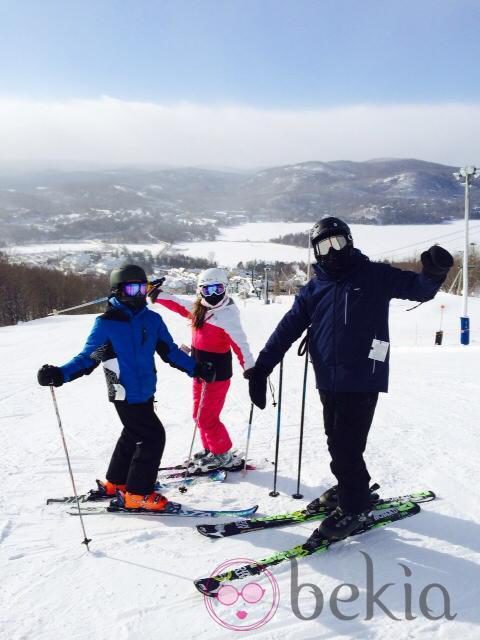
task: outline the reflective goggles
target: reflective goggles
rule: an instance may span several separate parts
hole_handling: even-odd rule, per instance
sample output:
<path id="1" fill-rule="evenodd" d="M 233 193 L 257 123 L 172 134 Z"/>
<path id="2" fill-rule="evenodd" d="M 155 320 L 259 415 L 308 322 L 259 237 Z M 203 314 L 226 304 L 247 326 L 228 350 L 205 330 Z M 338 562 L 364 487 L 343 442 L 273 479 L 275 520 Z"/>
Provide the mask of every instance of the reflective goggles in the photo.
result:
<path id="1" fill-rule="evenodd" d="M 240 596 L 241 596 L 246 603 L 253 604 L 258 602 L 263 598 L 265 591 L 257 582 L 251 582 L 244 586 L 240 592 L 232 585 L 225 585 L 221 586 L 217 594 L 217 598 L 220 603 L 226 606 L 230 606 L 236 603 Z"/>
<path id="2" fill-rule="evenodd" d="M 331 248 L 335 250 L 340 250 L 344 248 L 347 244 L 347 239 L 342 235 L 328 237 L 315 243 L 315 252 L 319 255 L 326 256 Z"/>
<path id="3" fill-rule="evenodd" d="M 221 283 L 216 284 L 202 285 L 201 288 L 201 293 L 207 297 L 213 295 L 220 295 L 225 293 L 225 285 Z"/>
<path id="4" fill-rule="evenodd" d="M 122 290 L 125 295 L 132 297 L 139 295 L 145 296 L 147 293 L 147 283 L 143 282 L 130 282 L 122 284 Z"/>

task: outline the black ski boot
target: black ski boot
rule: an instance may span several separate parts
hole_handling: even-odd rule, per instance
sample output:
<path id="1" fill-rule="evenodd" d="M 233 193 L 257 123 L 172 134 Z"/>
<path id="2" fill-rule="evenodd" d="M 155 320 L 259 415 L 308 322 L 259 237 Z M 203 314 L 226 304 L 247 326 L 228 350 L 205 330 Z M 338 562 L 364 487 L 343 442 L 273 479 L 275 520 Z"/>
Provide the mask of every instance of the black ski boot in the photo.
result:
<path id="1" fill-rule="evenodd" d="M 337 484 L 326 491 L 318 498 L 317 498 L 308 504 L 305 509 L 307 513 L 314 514 L 325 509 L 325 508 L 334 510 L 338 505 L 338 501 Z M 379 485 L 376 483 L 369 488 L 372 503 L 379 499 L 379 494 L 375 492 L 379 489 Z"/>
<path id="2" fill-rule="evenodd" d="M 313 514 L 317 513 L 325 508 L 334 509 L 338 506 L 337 484 L 326 491 L 319 497 L 315 499 L 306 506 L 306 513 Z"/>
<path id="3" fill-rule="evenodd" d="M 358 513 L 352 513 L 344 512 L 339 506 L 328 516 L 322 521 L 320 525 L 312 534 L 305 543 L 309 546 L 318 546 L 324 540 L 332 541 L 340 540 L 347 537 L 363 526 L 366 522 L 371 509 L 369 508 Z"/>

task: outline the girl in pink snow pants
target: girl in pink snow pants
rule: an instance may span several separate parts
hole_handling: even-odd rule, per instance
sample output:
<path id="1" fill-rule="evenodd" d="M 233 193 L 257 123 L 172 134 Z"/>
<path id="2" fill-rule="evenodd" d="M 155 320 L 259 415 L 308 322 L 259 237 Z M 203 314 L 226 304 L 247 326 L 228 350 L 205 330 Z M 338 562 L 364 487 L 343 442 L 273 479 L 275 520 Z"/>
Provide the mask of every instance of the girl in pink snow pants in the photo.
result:
<path id="1" fill-rule="evenodd" d="M 152 300 L 181 315 L 190 319 L 192 326 L 192 345 L 191 354 L 198 362 L 212 362 L 215 368 L 216 378 L 214 382 L 206 383 L 194 378 L 193 387 L 193 417 L 197 422 L 203 446 L 203 450 L 195 454 L 194 463 L 197 470 L 205 471 L 222 468 L 227 469 L 239 464 L 231 454 L 232 442 L 227 429 L 220 418 L 232 376 L 232 349 L 245 372 L 255 364 L 241 323 L 238 310 L 233 300 L 226 293 L 228 279 L 225 270 L 213 268 L 204 271 L 198 276 L 197 297 L 194 303 L 162 292 L 158 288 L 151 296 Z M 205 387 L 202 406 L 199 413 L 202 391 Z"/>

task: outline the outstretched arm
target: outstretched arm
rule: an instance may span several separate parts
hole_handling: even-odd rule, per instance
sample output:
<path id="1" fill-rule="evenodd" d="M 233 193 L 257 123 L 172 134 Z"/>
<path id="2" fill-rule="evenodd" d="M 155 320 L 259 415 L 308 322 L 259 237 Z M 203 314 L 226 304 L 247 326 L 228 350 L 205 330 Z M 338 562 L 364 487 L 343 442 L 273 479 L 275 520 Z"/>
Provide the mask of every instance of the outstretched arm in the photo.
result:
<path id="1" fill-rule="evenodd" d="M 109 343 L 109 339 L 105 330 L 105 323 L 99 318 L 97 318 L 91 331 L 81 352 L 60 368 L 65 382 L 71 381 L 84 375 L 88 375 L 99 365 L 102 360 L 102 356 Z"/>
<path id="2" fill-rule="evenodd" d="M 445 279 L 449 270 L 453 264 L 453 259 L 449 252 L 437 245 L 433 245 L 429 250 L 422 253 L 421 258 L 423 267 L 420 273 L 389 267 L 387 273 L 389 279 L 390 289 L 390 297 L 422 302 L 428 301 L 435 296 Z"/>
<path id="3" fill-rule="evenodd" d="M 249 381 L 249 392 L 252 403 L 261 409 L 266 407 L 266 398 L 267 378 L 275 367 L 282 359 L 284 355 L 294 341 L 299 338 L 302 333 L 310 324 L 311 320 L 307 310 L 304 296 L 305 288 L 296 297 L 293 306 L 284 316 L 260 353 L 253 369 L 247 370 L 244 375 Z"/>
<path id="4" fill-rule="evenodd" d="M 306 328 L 310 325 L 311 321 L 310 317 L 308 313 L 304 296 L 304 289 L 295 297 L 294 305 L 284 316 L 268 340 L 265 346 L 261 351 L 256 362 L 256 367 L 261 367 L 268 376 L 273 369 L 281 360 L 290 347 L 302 334 Z"/>
<path id="5" fill-rule="evenodd" d="M 195 372 L 196 361 L 179 348 L 174 341 L 165 324 L 159 316 L 159 321 L 160 319 L 158 330 L 156 347 L 156 351 L 161 358 L 171 366 L 185 372 L 191 377 L 193 377 Z"/>
<path id="6" fill-rule="evenodd" d="M 183 316 L 183 317 L 190 318 L 193 307 L 193 303 L 189 300 L 186 300 L 177 296 L 160 292 L 156 298 L 155 302 Z"/>

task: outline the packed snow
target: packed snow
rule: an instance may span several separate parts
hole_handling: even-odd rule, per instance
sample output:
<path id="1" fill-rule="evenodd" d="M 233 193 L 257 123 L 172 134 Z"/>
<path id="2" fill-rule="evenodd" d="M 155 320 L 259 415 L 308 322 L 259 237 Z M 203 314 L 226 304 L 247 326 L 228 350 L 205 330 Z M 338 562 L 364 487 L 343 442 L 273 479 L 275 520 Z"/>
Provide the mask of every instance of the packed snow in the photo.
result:
<path id="1" fill-rule="evenodd" d="M 248 604 L 240 597 L 233 606 L 218 606 L 214 616 L 192 584 L 193 579 L 208 576 L 224 561 L 239 558 L 256 559 L 303 542 L 315 527 L 313 523 L 212 541 L 197 534 L 195 525 L 213 520 L 106 515 L 85 517 L 91 552 L 81 545 L 80 519 L 67 515 L 65 506 L 45 506 L 47 497 L 71 495 L 72 490 L 50 392 L 36 384 L 36 371 L 43 363 L 62 364 L 79 351 L 94 319 L 93 315 L 51 317 L 0 329 L 1 376 L 0 416 L 4 486 L 0 495 L 1 637 L 10 640 L 52 640 L 60 638 L 111 640 L 172 638 L 209 640 L 232 637 L 232 629 L 246 628 L 262 618 L 270 599 L 269 583 L 278 586 L 279 605 L 271 620 L 246 635 L 274 639 L 319 638 L 461 638 L 474 640 L 479 637 L 480 515 L 477 480 L 480 445 L 480 299 L 471 299 L 472 345 L 459 345 L 460 297 L 440 293 L 434 300 L 408 312 L 413 303 L 393 300 L 391 307 L 391 392 L 381 397 L 372 428 L 366 456 L 372 478 L 381 484 L 384 497 L 432 488 L 439 498 L 423 506 L 421 513 L 396 524 L 337 544 L 328 552 L 298 561 L 298 583 L 311 583 L 324 597 L 323 611 L 316 610 L 312 586 L 300 590 L 297 610 L 306 621 L 292 611 L 290 562 L 272 568 L 272 578 L 258 577 L 266 596 L 256 604 Z M 297 344 L 286 355 L 278 473 L 279 498 L 268 497 L 272 485 L 277 415 L 269 400 L 266 411 L 255 411 L 250 455 L 259 468 L 245 477 L 232 473 L 224 484 L 194 486 L 183 496 L 173 489 L 168 497 L 197 508 L 236 508 L 259 504 L 259 515 L 298 509 L 332 484 L 319 401 L 310 367 L 308 377 L 302 482 L 303 502 L 290 498 L 296 487 L 299 426 L 304 359 L 297 356 Z M 79 492 L 92 488 L 96 477 L 102 477 L 120 430 L 117 415 L 107 399 L 103 374 L 99 371 L 55 390 Z M 187 456 L 192 432 L 191 383 L 187 376 L 158 360 L 158 412 L 168 432 L 163 464 L 177 463 Z M 256 299 L 237 300 L 246 331 L 256 354 L 293 300 L 284 296 L 269 306 Z M 223 416 L 238 449 L 244 449 L 250 403 L 245 382 L 237 365 Z M 363 551 L 373 560 L 374 591 L 392 582 L 379 596 L 389 613 L 374 605 L 373 617 L 367 621 L 366 560 Z M 177 343 L 189 343 L 190 330 L 185 319 L 159 307 Z M 331 610 L 331 595 L 342 582 L 358 587 L 358 598 L 349 602 L 351 588 L 343 587 L 337 609 L 350 619 L 342 619 Z M 446 593 L 454 620 L 430 619 L 444 614 Z M 434 337 L 442 322 L 444 345 L 434 347 Z M 271 379 L 278 388 L 278 369 Z M 411 585 L 411 613 L 407 610 Z M 423 593 L 430 611 L 421 603 Z"/>

